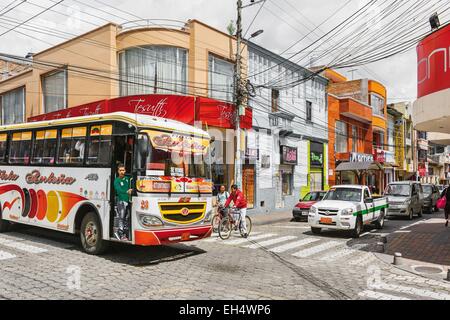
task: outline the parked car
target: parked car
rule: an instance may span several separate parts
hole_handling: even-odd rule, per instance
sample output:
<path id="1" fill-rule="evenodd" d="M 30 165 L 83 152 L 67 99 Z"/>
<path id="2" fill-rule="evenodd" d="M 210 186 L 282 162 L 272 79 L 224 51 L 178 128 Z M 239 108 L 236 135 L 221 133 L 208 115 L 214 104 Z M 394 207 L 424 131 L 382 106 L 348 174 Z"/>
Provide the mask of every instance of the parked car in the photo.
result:
<path id="1" fill-rule="evenodd" d="M 424 198 L 424 212 L 430 213 L 439 211 L 439 210 L 436 205 L 441 193 L 437 187 L 438 186 L 436 186 L 432 184 L 423 184 L 422 186 Z"/>
<path id="2" fill-rule="evenodd" d="M 311 231 L 315 234 L 320 233 L 323 228 L 338 230 L 347 230 L 351 231 L 354 238 L 358 238 L 363 230 L 364 225 L 372 223 L 379 229 L 383 229 L 385 214 L 387 207 L 387 200 L 382 197 L 377 198 L 372 196 L 371 192 L 367 186 L 357 185 L 339 185 L 331 188 L 322 200 L 311 207 L 308 222 L 311 227 Z"/>
<path id="3" fill-rule="evenodd" d="M 322 200 L 326 193 L 326 191 L 318 191 L 316 192 L 311 192 L 306 195 L 303 199 L 300 199 L 298 204 L 294 207 L 293 212 L 293 216 L 294 220 L 299 221 L 307 221 L 308 219 L 309 211 L 312 205 L 321 200 Z"/>
<path id="4" fill-rule="evenodd" d="M 399 216 L 408 217 L 411 221 L 416 213 L 421 218 L 423 211 L 424 200 L 422 187 L 419 182 L 407 181 L 397 182 L 390 183 L 387 187 L 385 191 L 385 196 L 387 197 L 388 205 L 387 216 Z"/>

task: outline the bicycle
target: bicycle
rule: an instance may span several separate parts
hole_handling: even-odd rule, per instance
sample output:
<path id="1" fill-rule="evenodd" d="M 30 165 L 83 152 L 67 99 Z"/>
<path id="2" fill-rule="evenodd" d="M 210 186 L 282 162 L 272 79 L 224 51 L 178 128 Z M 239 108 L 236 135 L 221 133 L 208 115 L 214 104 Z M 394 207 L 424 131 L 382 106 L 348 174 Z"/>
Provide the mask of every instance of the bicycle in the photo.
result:
<path id="1" fill-rule="evenodd" d="M 217 213 L 213 216 L 211 224 L 212 224 L 213 232 L 214 233 L 218 233 L 220 223 L 222 220 L 226 215 L 225 209 L 223 206 L 219 206 L 217 209 Z"/>
<path id="2" fill-rule="evenodd" d="M 244 237 L 245 235 L 243 229 L 242 218 L 239 209 L 235 210 L 231 209 L 228 209 L 228 214 L 220 221 L 218 230 L 219 236 L 222 240 L 226 240 L 230 237 L 233 230 L 236 231 L 239 229 L 241 236 Z M 252 220 L 247 215 L 246 217 L 247 237 L 250 233 L 252 228 Z M 238 215 L 238 219 L 233 218 L 236 215 Z"/>

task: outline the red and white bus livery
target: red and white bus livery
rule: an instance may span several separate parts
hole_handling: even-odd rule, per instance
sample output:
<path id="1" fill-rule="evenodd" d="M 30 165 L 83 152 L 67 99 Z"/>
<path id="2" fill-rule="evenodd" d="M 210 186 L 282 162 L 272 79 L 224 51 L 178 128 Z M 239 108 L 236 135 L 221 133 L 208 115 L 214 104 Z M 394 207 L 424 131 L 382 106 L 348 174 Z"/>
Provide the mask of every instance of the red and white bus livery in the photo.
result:
<path id="1" fill-rule="evenodd" d="M 124 112 L 105 114 L 52 120 L 0 127 L 0 232 L 7 231 L 11 223 L 21 223 L 79 235 L 83 248 L 89 254 L 99 254 L 105 251 L 109 241 L 113 241 L 115 194 L 113 183 L 117 173 L 117 165 L 122 162 L 125 166 L 134 192 L 130 197 L 130 209 L 129 244 L 151 246 L 200 239 L 210 236 L 212 206 L 211 202 L 212 186 L 209 158 L 210 137 L 207 132 L 189 125 L 176 121 Z"/>

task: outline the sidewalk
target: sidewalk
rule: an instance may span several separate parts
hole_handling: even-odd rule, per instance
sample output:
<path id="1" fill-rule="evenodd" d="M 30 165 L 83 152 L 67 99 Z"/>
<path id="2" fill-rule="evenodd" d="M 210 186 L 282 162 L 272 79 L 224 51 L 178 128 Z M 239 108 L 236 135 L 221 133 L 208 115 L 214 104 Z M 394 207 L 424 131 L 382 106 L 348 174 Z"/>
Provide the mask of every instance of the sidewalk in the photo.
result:
<path id="1" fill-rule="evenodd" d="M 272 213 L 267 213 L 261 214 L 249 215 L 249 217 L 251 217 L 253 225 L 265 225 L 269 224 L 285 222 L 289 222 L 293 218 L 292 214 L 292 210 L 288 211 L 287 211 Z"/>
<path id="2" fill-rule="evenodd" d="M 431 219 L 424 222 L 417 221 L 419 223 L 403 230 L 399 230 L 389 235 L 385 253 L 392 255 L 397 252 L 401 253 L 404 258 L 435 264 L 446 266 L 450 266 L 450 228 L 444 228 L 445 221 L 442 214 L 437 214 Z"/>

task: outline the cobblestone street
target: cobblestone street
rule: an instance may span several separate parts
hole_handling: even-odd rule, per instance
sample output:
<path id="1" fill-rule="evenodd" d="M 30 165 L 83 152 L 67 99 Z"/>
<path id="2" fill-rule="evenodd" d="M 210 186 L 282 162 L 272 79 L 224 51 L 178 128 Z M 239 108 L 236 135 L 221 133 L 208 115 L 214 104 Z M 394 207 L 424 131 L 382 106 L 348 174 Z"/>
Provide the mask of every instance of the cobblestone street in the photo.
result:
<path id="1" fill-rule="evenodd" d="M 305 223 L 279 222 L 255 226 L 249 239 L 243 239 L 236 233 L 229 240 L 223 241 L 215 235 L 208 239 L 187 244 L 149 248 L 116 245 L 104 256 L 90 256 L 82 252 L 75 237 L 28 227 L 16 227 L 13 232 L 0 235 L 0 299 L 195 299 L 276 299 L 450 299 L 450 283 L 420 276 L 397 268 L 372 254 L 380 235 L 369 231 L 356 241 L 344 233 L 324 231 L 320 236 L 313 235 Z M 387 221 L 391 223 L 406 225 L 412 223 L 407 221 Z M 384 232 L 395 231 L 389 227 Z"/>

